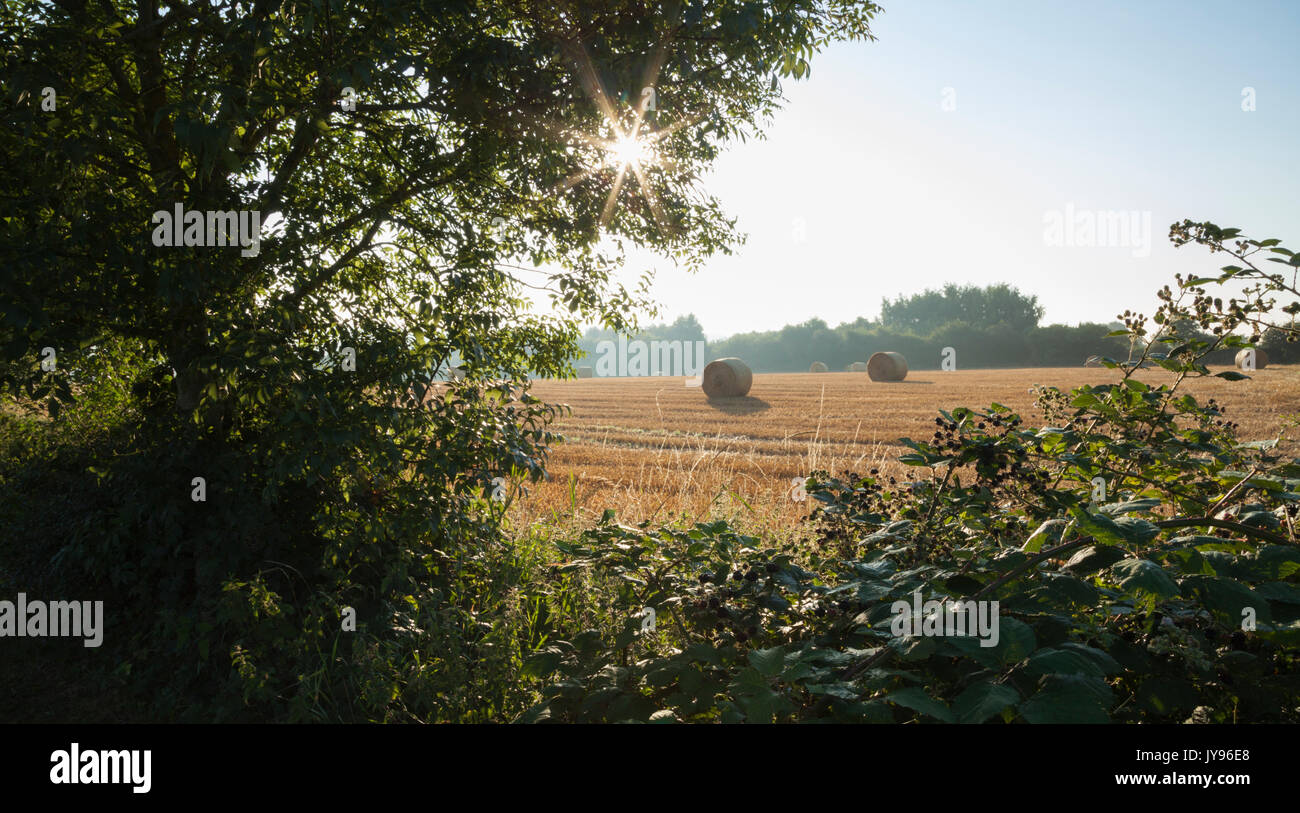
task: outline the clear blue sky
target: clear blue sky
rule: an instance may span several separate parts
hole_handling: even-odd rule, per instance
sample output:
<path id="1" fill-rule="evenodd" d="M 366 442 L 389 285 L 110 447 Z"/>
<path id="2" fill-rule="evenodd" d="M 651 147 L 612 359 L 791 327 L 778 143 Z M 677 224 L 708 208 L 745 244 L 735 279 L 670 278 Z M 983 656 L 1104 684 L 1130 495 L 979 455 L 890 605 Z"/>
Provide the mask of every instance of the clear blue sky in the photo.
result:
<path id="1" fill-rule="evenodd" d="M 768 139 L 734 146 L 703 181 L 751 236 L 736 256 L 716 258 L 702 274 L 689 275 L 662 259 L 640 254 L 632 268 L 655 267 L 662 322 L 694 311 L 711 339 L 820 317 L 832 324 L 878 314 L 880 299 L 942 285 L 1008 283 L 1039 297 L 1049 322 L 1109 321 L 1126 308 L 1151 310 L 1155 291 L 1179 272 L 1205 272 L 1224 264 L 1198 247 L 1173 248 L 1168 241 L 1168 224 L 1186 217 L 1209 220 L 1300 249 L 1300 2 L 982 2 L 887 2 L 875 25 L 876 42 L 836 44 L 813 59 L 811 78 L 784 83 L 788 102 L 768 130 Z M 1151 212 L 1149 243 L 1143 253 L 1140 231 L 1124 246 L 1051 246 L 1045 238 L 1046 219 L 1070 206 L 1076 212 Z M 1254 88 L 1255 111 L 1243 111 L 1243 88 Z"/>

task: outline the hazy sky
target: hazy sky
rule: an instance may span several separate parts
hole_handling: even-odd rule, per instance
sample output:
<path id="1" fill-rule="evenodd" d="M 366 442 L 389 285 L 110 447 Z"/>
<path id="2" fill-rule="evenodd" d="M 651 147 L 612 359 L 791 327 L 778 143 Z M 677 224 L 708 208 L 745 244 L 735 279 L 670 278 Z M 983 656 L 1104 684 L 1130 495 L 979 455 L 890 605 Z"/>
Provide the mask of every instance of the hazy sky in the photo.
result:
<path id="1" fill-rule="evenodd" d="M 1226 263 L 1198 247 L 1172 248 L 1168 225 L 1185 217 L 1239 227 L 1255 238 L 1279 237 L 1288 248 L 1300 244 L 1300 2 L 976 2 L 972 0 L 887 2 L 874 26 L 877 42 L 839 44 L 815 56 L 810 80 L 784 82 L 788 101 L 762 140 L 734 146 L 704 180 L 750 238 L 735 256 L 716 258 L 702 274 L 690 275 L 648 255 L 630 268 L 655 267 L 662 322 L 694 311 L 711 339 L 821 317 L 833 325 L 878 313 L 880 299 L 949 283 L 978 284 L 1007 282 L 1039 297 L 1049 322 L 1109 321 L 1126 308 L 1152 310 L 1153 292 L 1179 272 L 1208 272 Z M 1077 228 L 1098 211 L 1136 213 L 1137 230 L 1119 237 L 1126 245 L 1088 245 L 1084 232 L 1068 236 L 1075 246 L 1049 245 L 1048 228 L 1055 221 L 1063 243 L 1071 227 L 1066 211 L 1073 211 Z M 1243 110 L 1245 88 L 1253 88 L 1254 111 Z M 1104 227 L 1093 242 L 1110 240 Z"/>

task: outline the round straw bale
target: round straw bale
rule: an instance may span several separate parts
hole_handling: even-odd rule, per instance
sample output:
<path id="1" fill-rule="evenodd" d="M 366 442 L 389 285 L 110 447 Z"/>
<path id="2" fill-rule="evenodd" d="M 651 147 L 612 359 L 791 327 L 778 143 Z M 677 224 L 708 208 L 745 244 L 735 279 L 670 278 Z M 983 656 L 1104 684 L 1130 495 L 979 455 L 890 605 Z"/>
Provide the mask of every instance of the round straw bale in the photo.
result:
<path id="1" fill-rule="evenodd" d="M 581 366 L 576 369 L 577 378 L 592 378 L 594 375 L 593 367 L 589 366 Z"/>
<path id="2" fill-rule="evenodd" d="M 858 362 L 854 362 L 850 364 L 848 370 L 851 372 L 868 372 L 868 364 L 865 362 Z"/>
<path id="3" fill-rule="evenodd" d="M 894 382 L 904 380 L 908 372 L 908 366 L 906 360 L 899 352 L 877 352 L 871 356 L 866 366 L 869 377 L 874 381 L 887 381 Z"/>
<path id="4" fill-rule="evenodd" d="M 729 357 L 711 361 L 704 369 L 702 375 L 702 388 L 708 398 L 733 397 L 742 397 L 748 393 L 752 384 L 752 371 L 740 358 Z"/>
<path id="5" fill-rule="evenodd" d="M 1258 348 L 1254 348 L 1255 359 L 1254 362 L 1254 369 L 1259 370 L 1264 369 L 1268 364 L 1268 357 L 1265 351 Z M 1249 353 L 1249 349 L 1242 349 L 1236 354 L 1235 363 L 1238 368 L 1245 369 L 1243 365 Z"/>
<path id="6" fill-rule="evenodd" d="M 824 373 L 828 371 L 827 365 L 819 361 L 817 361 L 812 363 L 809 369 L 809 373 Z"/>

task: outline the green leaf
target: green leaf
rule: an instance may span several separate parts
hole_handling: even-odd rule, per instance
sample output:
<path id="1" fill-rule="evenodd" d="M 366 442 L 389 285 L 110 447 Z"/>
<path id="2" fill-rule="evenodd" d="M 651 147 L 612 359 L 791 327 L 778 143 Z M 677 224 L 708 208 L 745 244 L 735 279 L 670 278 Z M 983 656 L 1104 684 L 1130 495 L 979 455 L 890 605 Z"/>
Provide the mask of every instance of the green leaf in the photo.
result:
<path id="1" fill-rule="evenodd" d="M 1144 498 L 1108 504 L 1099 507 L 1102 512 L 1112 517 L 1134 512 L 1150 512 L 1164 502 L 1158 498 Z"/>
<path id="2" fill-rule="evenodd" d="M 1098 541 L 1113 544 L 1123 544 L 1129 540 L 1123 529 L 1111 518 L 1103 514 L 1097 514 L 1091 513 L 1078 506 L 1074 506 L 1070 510 L 1081 532 L 1088 534 Z"/>
<path id="3" fill-rule="evenodd" d="M 764 677 L 773 678 L 780 674 L 784 663 L 784 656 L 783 647 L 778 646 L 773 648 L 749 651 L 748 656 L 749 663 Z"/>
<path id="4" fill-rule="evenodd" d="M 1268 582 L 1256 585 L 1253 589 L 1255 593 L 1273 601 L 1300 605 L 1300 587 L 1284 582 Z"/>
<path id="5" fill-rule="evenodd" d="M 1254 569 L 1270 580 L 1285 579 L 1300 573 L 1300 550 L 1293 546 L 1273 545 L 1267 545 L 1258 551 L 1254 559 Z"/>
<path id="6" fill-rule="evenodd" d="M 950 645 L 985 667 L 992 668 L 1016 663 L 1029 656 L 1037 646 L 1036 637 L 1032 627 L 1016 618 L 1001 616 L 997 618 L 998 639 L 995 646 L 983 646 L 984 641 L 974 635 L 950 637 L 943 639 Z"/>
<path id="7" fill-rule="evenodd" d="M 517 718 L 516 722 L 522 724 L 534 724 L 548 721 L 552 719 L 552 715 L 548 701 L 534 706 L 528 709 Z"/>
<path id="8" fill-rule="evenodd" d="M 1071 723 L 1109 723 L 1109 711 L 1113 701 L 1112 690 L 1100 677 L 1092 676 L 1049 674 L 1042 679 L 1040 690 L 1018 707 L 1019 713 L 1027 722 L 1035 724 Z"/>
<path id="9" fill-rule="evenodd" d="M 1020 701 L 1020 693 L 1011 685 L 988 682 L 979 682 L 971 685 L 953 700 L 952 709 L 959 723 L 978 724 L 999 713 L 1004 709 Z"/>
<path id="10" fill-rule="evenodd" d="M 1179 594 L 1179 587 L 1162 567 L 1146 559 L 1128 558 L 1111 565 L 1111 573 L 1117 580 L 1118 586 L 1130 593 L 1140 591 L 1168 599 Z"/>
<path id="11" fill-rule="evenodd" d="M 1077 575 L 1086 575 L 1099 571 L 1124 558 L 1125 554 L 1118 548 L 1103 545 L 1085 546 L 1074 554 L 1067 562 L 1064 568 Z"/>
<path id="12" fill-rule="evenodd" d="M 551 674 L 558 668 L 562 658 L 562 651 L 556 647 L 549 646 L 526 660 L 519 671 L 524 678 L 543 679 Z"/>
<path id="13" fill-rule="evenodd" d="M 1257 622 L 1263 624 L 1272 623 L 1272 618 L 1267 599 L 1251 590 L 1240 582 L 1232 579 L 1204 576 L 1189 576 L 1184 582 L 1184 596 L 1197 598 L 1227 626 L 1240 626 L 1243 618 L 1242 609 L 1250 608 L 1255 611 Z"/>
<path id="14" fill-rule="evenodd" d="M 1067 607 L 1071 605 L 1090 607 L 1095 605 L 1099 597 L 1099 591 L 1091 584 L 1064 573 L 1044 573 L 1041 578 L 1043 583 L 1040 589 L 1048 600 L 1057 606 Z"/>
<path id="15" fill-rule="evenodd" d="M 840 682 L 827 684 L 811 684 L 806 687 L 809 693 L 825 695 L 848 701 L 855 701 L 861 698 L 862 692 L 854 688 L 851 684 Z"/>
<path id="16" fill-rule="evenodd" d="M 1122 517 L 1115 521 L 1128 542 L 1138 545 L 1144 545 L 1154 539 L 1160 532 L 1159 527 L 1145 519 L 1134 517 Z"/>
<path id="17" fill-rule="evenodd" d="M 1027 553 L 1038 553 L 1046 542 L 1054 546 L 1060 544 L 1063 534 L 1070 524 L 1068 520 L 1058 519 L 1051 519 L 1042 523 L 1026 541 L 1021 550 Z"/>
<path id="18" fill-rule="evenodd" d="M 933 698 L 920 687 L 909 687 L 893 691 L 886 695 L 883 699 L 945 722 L 951 723 L 956 721 L 952 711 L 942 702 Z"/>
<path id="19" fill-rule="evenodd" d="M 1103 677 L 1120 671 L 1119 664 L 1105 652 L 1079 644 L 1067 645 L 1051 647 L 1039 650 L 1030 657 L 1024 667 L 1025 673 L 1036 676 L 1050 674 L 1076 674 Z"/>

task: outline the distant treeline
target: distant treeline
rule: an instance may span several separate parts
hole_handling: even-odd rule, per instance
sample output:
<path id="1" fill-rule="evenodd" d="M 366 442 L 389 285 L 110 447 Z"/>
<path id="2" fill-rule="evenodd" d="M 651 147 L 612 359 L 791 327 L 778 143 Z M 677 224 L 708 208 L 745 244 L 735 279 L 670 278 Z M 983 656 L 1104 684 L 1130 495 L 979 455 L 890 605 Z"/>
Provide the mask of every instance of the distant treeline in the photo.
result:
<path id="1" fill-rule="evenodd" d="M 983 288 L 948 285 L 943 289 L 883 302 L 879 320 L 865 318 L 833 327 L 818 318 L 772 331 L 739 334 L 708 344 L 708 358 L 733 356 L 741 358 L 756 372 L 805 372 L 817 360 L 836 372 L 879 351 L 902 352 L 912 370 L 940 369 L 944 348 L 953 347 L 957 369 L 1050 366 L 1082 366 L 1091 355 L 1108 356 L 1122 361 L 1131 357 L 1128 338 L 1106 336 L 1122 324 L 1038 325 L 1043 312 L 1036 299 L 1003 284 Z M 649 326 L 633 338 L 645 340 L 703 340 L 703 328 L 694 315 L 687 315 L 670 324 Z M 1271 363 L 1300 363 L 1300 345 L 1286 343 L 1279 332 L 1271 331 L 1260 344 Z M 590 329 L 579 342 L 590 358 L 577 363 L 590 364 L 600 340 L 617 338 L 612 332 Z M 1231 364 L 1236 351 L 1224 350 L 1210 356 L 1210 364 Z M 1195 333 L 1189 326 L 1183 333 Z"/>
<path id="2" fill-rule="evenodd" d="M 939 369 L 944 348 L 953 348 L 957 369 L 1082 365 L 1090 355 L 1105 355 L 1121 359 L 1128 356 L 1128 343 L 1121 337 L 1106 338 L 1113 326 L 1100 324 L 1054 325 L 1017 330 L 1003 323 L 981 328 L 955 321 L 923 336 L 871 324 L 846 324 L 831 329 L 823 320 L 816 319 L 770 332 L 741 334 L 710 345 L 710 356 L 739 356 L 758 372 L 781 372 L 806 370 L 813 361 L 822 361 L 833 371 L 842 370 L 855 361 L 866 361 L 874 352 L 891 351 L 902 353 L 911 369 Z"/>

